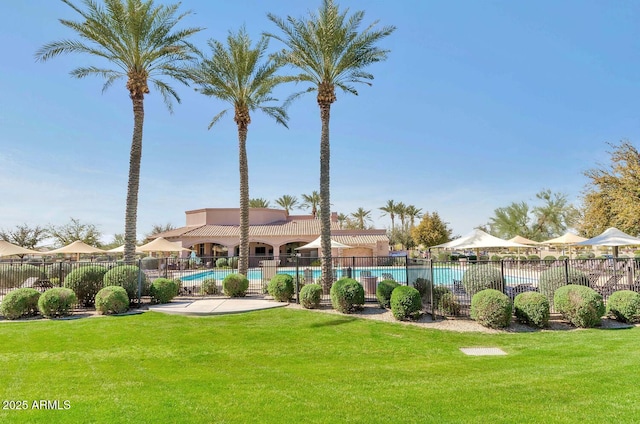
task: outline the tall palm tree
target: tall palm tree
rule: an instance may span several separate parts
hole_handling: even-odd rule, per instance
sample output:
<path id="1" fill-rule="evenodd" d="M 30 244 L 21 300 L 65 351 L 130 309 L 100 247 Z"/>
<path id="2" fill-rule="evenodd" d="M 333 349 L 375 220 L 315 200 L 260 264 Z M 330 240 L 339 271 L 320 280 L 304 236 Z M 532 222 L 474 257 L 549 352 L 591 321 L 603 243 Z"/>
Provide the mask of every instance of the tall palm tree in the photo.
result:
<path id="1" fill-rule="evenodd" d="M 365 210 L 361 207 L 360 207 L 353 213 L 351 213 L 351 217 L 352 217 L 357 220 L 358 224 L 358 229 L 365 229 L 365 224 L 366 222 L 370 222 L 371 220 L 370 213 L 371 215 L 371 210 Z"/>
<path id="2" fill-rule="evenodd" d="M 69 0 L 61 0 L 82 16 L 82 21 L 59 20 L 62 24 L 76 32 L 81 40 L 64 40 L 47 43 L 36 52 L 36 60 L 45 61 L 62 54 L 73 53 L 83 53 L 106 60 L 111 68 L 100 68 L 95 66 L 79 67 L 71 72 L 72 77 L 81 78 L 93 75 L 105 78 L 104 91 L 120 78 L 127 78 L 126 88 L 132 101 L 134 121 L 130 155 L 125 217 L 125 239 L 124 262 L 132 262 L 135 256 L 137 213 L 144 117 L 144 95 L 149 93 L 149 82 L 161 93 L 168 109 L 172 111 L 171 100 L 175 99 L 179 103 L 180 99 L 175 90 L 159 77 L 168 76 L 187 85 L 186 76 L 180 66 L 183 61 L 192 59 L 194 47 L 186 40 L 202 28 L 174 29 L 190 12 L 177 14 L 180 4 L 155 6 L 152 0 L 104 0 L 104 7 L 93 0 L 81 0 L 87 10 L 80 9 Z"/>
<path id="3" fill-rule="evenodd" d="M 249 208 L 269 208 L 271 203 L 267 200 L 263 198 L 253 198 L 249 200 Z"/>
<path id="4" fill-rule="evenodd" d="M 420 218 L 422 217 L 421 208 L 416 208 L 416 206 L 412 205 L 408 205 L 405 209 L 405 213 L 408 218 L 409 218 L 410 224 L 410 228 L 413 229 L 415 225 L 415 219 Z"/>
<path id="5" fill-rule="evenodd" d="M 396 208 L 396 204 L 394 200 L 388 200 L 385 206 L 379 208 L 379 210 L 384 211 L 383 216 L 388 214 L 391 220 L 391 223 L 392 231 L 395 227 L 395 222 L 394 224 Z"/>
<path id="6" fill-rule="evenodd" d="M 302 194 L 303 204 L 302 202 L 301 207 L 307 209 L 311 209 L 312 217 L 316 218 L 318 214 L 318 208 L 321 201 L 320 194 L 315 190 L 310 194 Z"/>
<path id="7" fill-rule="evenodd" d="M 349 218 L 348 217 L 347 215 L 343 213 L 339 213 L 337 216 L 337 220 L 339 224 L 340 229 L 343 229 L 345 225 L 345 223 L 347 223 Z"/>
<path id="8" fill-rule="evenodd" d="M 286 195 L 284 195 L 279 198 L 275 200 L 276 204 L 277 204 L 283 208 L 286 212 L 289 215 L 290 211 L 298 207 L 299 202 L 296 196 Z"/>
<path id="9" fill-rule="evenodd" d="M 404 231 L 406 227 L 405 226 L 406 219 L 407 215 L 407 206 L 402 202 L 400 202 L 396 204 L 396 213 L 398 217 L 400 220 L 401 226 L 401 230 Z"/>
<path id="10" fill-rule="evenodd" d="M 245 29 L 241 28 L 236 34 L 229 32 L 226 46 L 215 40 L 209 40 L 208 44 L 211 49 L 211 57 L 202 57 L 200 63 L 190 69 L 190 76 L 198 86 L 198 91 L 205 95 L 214 97 L 233 106 L 235 113 L 234 117 L 238 130 L 240 189 L 240 246 L 238 272 L 246 276 L 248 268 L 249 244 L 249 188 L 248 165 L 246 146 L 248 127 L 251 121 L 249 112 L 258 110 L 273 118 L 278 123 L 286 127 L 288 118 L 284 108 L 270 104 L 275 100 L 271 94 L 273 89 L 285 79 L 276 75 L 279 65 L 270 59 L 264 59 L 269 39 L 263 35 L 254 48 Z M 229 109 L 225 109 L 214 117 L 209 125 L 210 129 Z"/>
<path id="11" fill-rule="evenodd" d="M 297 81 L 310 84 L 306 91 L 293 95 L 291 99 L 306 92 L 316 91 L 322 125 L 320 143 L 320 190 L 322 265 L 323 282 L 326 289 L 330 285 L 332 273 L 331 249 L 330 176 L 330 150 L 329 129 L 331 104 L 336 101 L 335 90 L 337 86 L 346 93 L 357 94 L 356 89 L 350 84 L 361 83 L 369 85 L 374 76 L 364 71 L 367 66 L 386 59 L 388 50 L 377 48 L 375 44 L 392 33 L 396 27 L 388 26 L 376 31 L 377 20 L 362 31 L 358 31 L 364 17 L 364 11 L 358 11 L 347 17 L 348 10 L 340 11 L 339 6 L 332 0 L 323 0 L 322 5 L 317 13 L 310 12 L 308 18 L 298 19 L 289 16 L 284 20 L 270 13 L 268 17 L 281 31 L 283 35 L 266 34 L 284 43 L 285 48 L 276 55 L 282 61 L 298 69 L 301 73 L 294 77 Z"/>

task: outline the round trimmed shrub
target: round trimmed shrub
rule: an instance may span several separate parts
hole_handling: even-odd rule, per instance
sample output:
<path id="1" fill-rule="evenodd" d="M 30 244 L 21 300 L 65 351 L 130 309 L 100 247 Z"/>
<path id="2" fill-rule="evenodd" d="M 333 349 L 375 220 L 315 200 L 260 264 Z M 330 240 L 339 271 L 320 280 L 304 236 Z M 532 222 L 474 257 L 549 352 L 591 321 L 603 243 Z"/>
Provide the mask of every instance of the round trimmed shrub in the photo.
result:
<path id="1" fill-rule="evenodd" d="M 149 256 L 141 259 L 140 263 L 141 265 L 141 269 L 146 270 L 155 270 L 159 269 L 159 262 L 158 258 Z"/>
<path id="2" fill-rule="evenodd" d="M 556 257 L 552 255 L 548 255 L 543 258 L 544 261 L 555 261 L 556 259 Z"/>
<path id="3" fill-rule="evenodd" d="M 233 297 L 244 297 L 248 288 L 249 284 L 249 280 L 245 276 L 241 274 L 229 274 L 223 279 L 222 283 L 223 291 L 226 296 Z"/>
<path id="4" fill-rule="evenodd" d="M 228 263 L 227 258 L 218 258 L 215 263 L 216 267 L 219 268 L 223 268 L 228 267 Z"/>
<path id="5" fill-rule="evenodd" d="M 594 327 L 601 324 L 601 318 L 605 313 L 605 308 L 602 296 L 589 287 L 580 285 L 567 285 L 558 288 L 555 292 L 554 297 L 554 307 L 564 318 L 577 327 L 588 328 Z"/>
<path id="6" fill-rule="evenodd" d="M 38 300 L 40 296 L 40 292 L 32 288 L 19 288 L 8 293 L 4 298 L 0 304 L 0 313 L 6 318 L 11 320 L 26 316 L 32 316 L 37 314 L 38 310 Z"/>
<path id="7" fill-rule="evenodd" d="M 140 275 L 142 279 L 142 295 L 148 294 L 149 290 L 149 281 L 147 277 L 137 266 L 131 265 L 120 265 L 111 269 L 104 275 L 103 282 L 104 286 L 119 286 L 125 289 L 129 297 L 130 301 L 137 300 L 138 288 L 138 279 Z"/>
<path id="8" fill-rule="evenodd" d="M 151 300 L 154 303 L 169 303 L 178 293 L 179 288 L 178 284 L 175 280 L 171 279 L 163 278 L 156 278 L 151 284 L 150 290 Z"/>
<path id="9" fill-rule="evenodd" d="M 364 288 L 359 282 L 354 279 L 345 277 L 338 280 L 331 286 L 330 295 L 333 308 L 343 313 L 351 313 L 361 308 L 364 303 Z"/>
<path id="10" fill-rule="evenodd" d="M 525 292 L 517 295 L 514 300 L 514 313 L 518 321 L 522 323 L 540 328 L 548 326 L 550 315 L 550 306 L 549 301 L 545 295 L 537 292 Z"/>
<path id="11" fill-rule="evenodd" d="M 565 267 L 552 267 L 540 273 L 539 280 L 539 291 L 549 299 L 550 303 L 554 298 L 554 294 L 557 289 L 568 284 L 589 286 L 589 282 L 588 277 L 585 273 L 574 268 L 569 267 L 565 275 Z"/>
<path id="12" fill-rule="evenodd" d="M 267 286 L 268 292 L 274 299 L 280 302 L 286 302 L 294 295 L 294 290 L 293 277 L 288 274 L 277 274 L 272 277 Z"/>
<path id="13" fill-rule="evenodd" d="M 69 273 L 73 271 L 73 267 L 71 263 L 65 262 L 58 262 L 50 264 L 45 266 L 45 272 L 47 277 L 50 281 L 54 278 L 62 279 L 63 280 Z"/>
<path id="14" fill-rule="evenodd" d="M 422 306 L 422 302 L 420 294 L 414 287 L 406 286 L 398 286 L 393 290 L 390 301 L 392 313 L 397 320 L 402 320 L 415 319 L 419 317 Z"/>
<path id="15" fill-rule="evenodd" d="M 630 290 L 622 290 L 615 292 L 609 296 L 607 303 L 607 315 L 614 317 L 616 320 L 627 323 L 635 323 L 640 322 L 640 294 Z"/>
<path id="16" fill-rule="evenodd" d="M 471 306 L 471 318 L 486 327 L 493 328 L 505 328 L 510 325 L 512 314 L 512 303 L 508 296 L 498 290 L 492 289 L 486 289 L 477 293 L 472 297 Z"/>
<path id="17" fill-rule="evenodd" d="M 108 286 L 103 288 L 96 294 L 95 301 L 95 305 L 96 311 L 100 314 L 120 314 L 129 310 L 129 298 L 125 289 L 119 286 Z"/>
<path id="18" fill-rule="evenodd" d="M 501 259 L 502 258 L 498 255 L 494 255 L 496 254 L 490 256 L 490 258 L 491 261 L 500 261 Z"/>
<path id="19" fill-rule="evenodd" d="M 71 314 L 71 309 L 77 302 L 77 298 L 72 289 L 62 288 L 52 288 L 47 290 L 39 297 L 38 304 L 38 308 L 41 314 L 47 318 L 67 316 Z"/>
<path id="20" fill-rule="evenodd" d="M 94 304 L 96 294 L 103 286 L 103 282 L 104 276 L 107 272 L 107 268 L 100 265 L 89 265 L 87 266 L 82 266 L 70 272 L 64 280 L 64 287 L 68 288 L 74 291 L 78 299 L 78 303 L 83 306 L 90 306 Z"/>
<path id="21" fill-rule="evenodd" d="M 201 294 L 206 295 L 215 295 L 219 294 L 219 290 L 216 279 L 209 278 L 204 280 L 203 279 L 200 290 Z"/>
<path id="22" fill-rule="evenodd" d="M 28 279 L 34 277 L 41 279 L 46 275 L 40 267 L 28 264 L 23 264 L 21 265 L 16 265 L 0 267 L 0 286 L 9 288 L 20 287 Z"/>
<path id="23" fill-rule="evenodd" d="M 462 283 L 466 292 L 471 296 L 485 289 L 493 289 L 503 292 L 503 278 L 500 270 L 492 265 L 484 264 L 486 265 L 476 265 L 468 268 L 464 274 L 462 279 Z"/>
<path id="24" fill-rule="evenodd" d="M 237 257 L 227 258 L 228 267 L 229 267 L 233 269 L 237 269 L 238 267 L 238 259 Z"/>
<path id="25" fill-rule="evenodd" d="M 376 296 L 379 304 L 381 308 L 390 308 L 390 303 L 391 295 L 394 289 L 400 285 L 397 282 L 392 280 L 382 280 L 378 285 L 376 289 Z"/>
<path id="26" fill-rule="evenodd" d="M 311 309 L 318 308 L 320 304 L 322 293 L 323 291 L 321 285 L 317 284 L 308 284 L 301 288 L 300 295 L 300 300 L 303 307 L 307 309 Z"/>

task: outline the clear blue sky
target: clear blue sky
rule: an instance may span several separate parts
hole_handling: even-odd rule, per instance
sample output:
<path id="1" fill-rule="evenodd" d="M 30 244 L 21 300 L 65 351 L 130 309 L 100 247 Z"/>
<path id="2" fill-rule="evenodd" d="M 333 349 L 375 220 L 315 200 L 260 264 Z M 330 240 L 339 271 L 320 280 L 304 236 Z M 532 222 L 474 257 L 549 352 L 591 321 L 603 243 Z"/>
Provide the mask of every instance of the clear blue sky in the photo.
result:
<path id="1" fill-rule="evenodd" d="M 359 86 L 359 97 L 340 93 L 332 109 L 331 134 L 332 210 L 349 214 L 359 207 L 370 209 L 377 227 L 389 227 L 389 219 L 378 210 L 391 198 L 439 214 L 458 235 L 487 222 L 495 209 L 519 200 L 535 203 L 535 194 L 545 188 L 564 193 L 578 206 L 586 181 L 582 171 L 608 162 L 607 142 L 639 140 L 640 3 L 631 1 L 506 1 L 342 0 L 341 6 L 366 11 L 365 24 L 379 19 L 383 25 L 395 25 L 398 30 L 381 45 L 391 50 L 388 60 L 368 69 L 376 76 L 373 87 Z M 35 63 L 34 52 L 45 43 L 73 36 L 57 19 L 79 19 L 73 10 L 58 0 L 11 0 L 0 2 L 0 37 L 4 43 L 0 71 L 0 228 L 9 229 L 20 223 L 45 226 L 68 223 L 70 216 L 95 225 L 107 236 L 124 232 L 124 212 L 132 122 L 131 103 L 123 80 L 102 94 L 102 79 L 73 79 L 68 72 L 79 65 L 101 65 L 96 59 L 78 55 L 61 56 L 45 63 Z M 182 100 L 170 115 L 157 92 L 147 95 L 137 230 L 141 236 L 155 224 L 184 225 L 184 210 L 212 207 L 238 207 L 237 133 L 231 115 L 208 131 L 209 119 L 228 106 L 175 83 Z M 248 137 L 250 196 L 273 200 L 284 194 L 300 195 L 318 189 L 320 118 L 314 95 L 306 95 L 291 107 L 289 130 L 260 115 L 253 115 Z M 277 0 L 242 0 L 226 2 L 183 0 L 182 9 L 195 11 L 183 24 L 207 28 L 192 41 L 204 49 L 207 38 L 223 39 L 229 29 L 237 30 L 243 23 L 256 39 L 262 31 L 277 31 L 265 14 L 303 16 L 321 1 Z M 281 100 L 297 88 L 293 86 L 278 91 Z"/>

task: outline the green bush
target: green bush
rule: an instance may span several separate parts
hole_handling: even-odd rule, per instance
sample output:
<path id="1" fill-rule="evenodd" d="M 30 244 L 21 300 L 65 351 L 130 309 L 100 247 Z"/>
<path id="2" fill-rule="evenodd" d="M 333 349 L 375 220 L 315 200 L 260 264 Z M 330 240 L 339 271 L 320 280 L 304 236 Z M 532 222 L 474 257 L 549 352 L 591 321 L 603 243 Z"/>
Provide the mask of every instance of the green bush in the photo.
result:
<path id="1" fill-rule="evenodd" d="M 150 291 L 151 299 L 152 303 L 160 303 L 158 304 L 169 303 L 178 293 L 179 289 L 178 284 L 175 280 L 164 278 L 156 278 L 151 284 Z"/>
<path id="2" fill-rule="evenodd" d="M 38 304 L 38 308 L 41 314 L 47 318 L 67 316 L 71 314 L 71 309 L 77 302 L 77 298 L 75 294 L 71 289 L 65 288 L 51 288 L 46 291 L 39 297 Z"/>
<path id="3" fill-rule="evenodd" d="M 333 308 L 343 313 L 351 313 L 362 308 L 364 301 L 364 290 L 361 284 L 354 279 L 345 277 L 338 280 L 333 284 L 330 290 L 330 295 Z"/>
<path id="4" fill-rule="evenodd" d="M 216 267 L 219 268 L 223 268 L 228 267 L 228 263 L 227 258 L 218 258 L 215 263 Z"/>
<path id="5" fill-rule="evenodd" d="M 390 308 L 390 303 L 391 295 L 394 289 L 400 285 L 397 282 L 392 280 L 382 280 L 378 285 L 376 289 L 376 296 L 380 307 L 385 308 Z"/>
<path id="6" fill-rule="evenodd" d="M 607 303 L 607 315 L 614 317 L 616 320 L 627 323 L 635 323 L 640 322 L 640 294 L 629 290 L 622 290 L 615 292 L 609 296 Z"/>
<path id="7" fill-rule="evenodd" d="M 83 306 L 90 306 L 94 304 L 96 294 L 103 286 L 103 282 L 104 276 L 107 272 L 107 268 L 100 265 L 86 265 L 75 269 L 68 274 L 64 281 L 64 287 L 68 288 L 74 291 L 78 299 L 78 303 Z"/>
<path id="8" fill-rule="evenodd" d="M 433 303 L 438 310 L 444 315 L 458 315 L 461 308 L 459 303 L 455 295 L 451 291 L 448 287 L 442 286 L 435 286 L 433 289 Z"/>
<path id="9" fill-rule="evenodd" d="M 147 277 L 137 266 L 131 265 L 120 265 L 111 269 L 104 275 L 103 282 L 104 286 L 119 286 L 125 289 L 129 297 L 130 301 L 137 301 L 138 295 L 138 279 L 140 275 L 142 279 L 142 291 L 141 295 L 146 295 L 149 291 L 149 281 Z"/>
<path id="10" fill-rule="evenodd" d="M 248 288 L 249 284 L 249 280 L 245 276 L 241 274 L 228 274 L 223 280 L 222 284 L 224 295 L 231 297 L 244 297 Z"/>
<path id="11" fill-rule="evenodd" d="M 486 289 L 477 293 L 472 297 L 471 306 L 471 318 L 475 320 L 482 325 L 491 328 L 505 328 L 510 325 L 512 314 L 512 303 L 508 296 L 498 290 L 492 289 Z"/>
<path id="12" fill-rule="evenodd" d="M 498 255 L 491 255 L 490 260 L 493 261 L 500 261 L 501 259 L 502 258 Z"/>
<path id="13" fill-rule="evenodd" d="M 96 311 L 100 314 L 120 314 L 128 311 L 130 303 L 128 295 L 125 289 L 119 286 L 108 286 L 103 288 L 96 294 L 95 301 L 95 305 Z"/>
<path id="14" fill-rule="evenodd" d="M 200 290 L 201 294 L 206 295 L 215 295 L 219 294 L 219 290 L 216 279 L 211 278 L 209 278 L 204 280 L 203 279 Z"/>
<path id="15" fill-rule="evenodd" d="M 563 261 L 567 259 L 569 259 L 569 257 L 565 255 L 559 255 L 557 259 L 561 261 Z"/>
<path id="16" fill-rule="evenodd" d="M 527 256 L 527 260 L 532 261 L 539 261 L 540 259 L 541 258 L 537 255 L 533 254 Z"/>
<path id="17" fill-rule="evenodd" d="M 301 303 L 304 308 L 309 309 L 318 308 L 320 304 L 322 293 L 322 287 L 318 284 L 308 284 L 303 287 L 300 292 L 300 299 Z"/>
<path id="18" fill-rule="evenodd" d="M 429 279 L 423 278 L 417 278 L 414 283 L 413 286 L 420 294 L 421 298 L 426 298 L 431 288 L 431 282 Z"/>
<path id="19" fill-rule="evenodd" d="M 73 267 L 71 263 L 65 262 L 55 262 L 57 263 L 52 263 L 45 266 L 45 271 L 47 278 L 51 281 L 54 277 L 59 279 L 64 280 L 69 273 L 73 271 Z"/>
<path id="20" fill-rule="evenodd" d="M 556 259 L 556 257 L 551 255 L 548 255 L 544 257 L 544 261 L 555 261 Z"/>
<path id="21" fill-rule="evenodd" d="M 229 268 L 236 269 L 238 268 L 238 259 L 237 257 L 227 258 L 228 266 Z"/>
<path id="22" fill-rule="evenodd" d="M 462 283 L 466 292 L 471 296 L 485 289 L 494 289 L 503 292 L 503 278 L 500 269 L 497 268 L 491 265 L 485 264 L 487 265 L 477 265 L 469 267 L 464 274 L 462 279 Z"/>
<path id="23" fill-rule="evenodd" d="M 415 319 L 419 317 L 422 307 L 422 302 L 420 294 L 414 287 L 406 286 L 398 286 L 393 290 L 390 301 L 392 313 L 397 320 L 402 320 Z"/>
<path id="24" fill-rule="evenodd" d="M 293 277 L 288 274 L 275 274 L 271 279 L 268 284 L 268 293 L 276 300 L 280 302 L 287 302 L 294 295 L 294 290 Z"/>
<path id="25" fill-rule="evenodd" d="M 553 301 L 555 291 L 560 287 L 568 284 L 589 286 L 589 281 L 587 275 L 579 270 L 569 267 L 565 276 L 565 266 L 560 267 L 552 267 L 541 272 L 539 278 L 539 291 L 548 298 L 550 302 Z M 568 283 L 566 278 L 568 275 Z"/>
<path id="26" fill-rule="evenodd" d="M 40 296 L 40 292 L 32 288 L 19 288 L 8 293 L 4 298 L 0 304 L 0 313 L 6 318 L 11 320 L 21 318 L 19 317 L 36 315 L 38 311 L 38 300 Z"/>
<path id="27" fill-rule="evenodd" d="M 155 257 L 148 256 L 141 259 L 140 264 L 141 269 L 146 270 L 155 270 L 159 269 L 159 259 Z"/>
<path id="28" fill-rule="evenodd" d="M 543 294 L 536 292 L 525 292 L 517 295 L 514 300 L 514 313 L 518 321 L 525 324 L 541 328 L 548 326 L 550 315 L 550 306 L 548 298 Z"/>
<path id="29" fill-rule="evenodd" d="M 560 287 L 555 291 L 554 298 L 554 307 L 564 318 L 577 327 L 588 328 L 594 327 L 601 324 L 601 318 L 605 313 L 605 308 L 602 296 L 589 287 L 573 284 Z"/>
<path id="30" fill-rule="evenodd" d="M 40 267 L 28 264 L 24 264 L 20 265 L 0 266 L 0 287 L 9 288 L 19 287 L 28 279 L 34 277 L 40 279 L 45 278 L 45 274 Z"/>

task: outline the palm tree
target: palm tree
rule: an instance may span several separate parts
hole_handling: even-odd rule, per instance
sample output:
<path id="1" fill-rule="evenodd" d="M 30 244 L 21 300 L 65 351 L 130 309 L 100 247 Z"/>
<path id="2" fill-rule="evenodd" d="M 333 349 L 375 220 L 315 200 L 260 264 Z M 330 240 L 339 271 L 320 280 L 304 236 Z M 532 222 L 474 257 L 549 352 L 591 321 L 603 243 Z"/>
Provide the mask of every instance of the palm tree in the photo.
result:
<path id="1" fill-rule="evenodd" d="M 301 73 L 294 77 L 297 81 L 311 84 L 306 91 L 292 95 L 291 100 L 306 92 L 317 91 L 317 98 L 322 126 L 320 142 L 320 190 L 322 264 L 323 283 L 326 289 L 330 285 L 332 273 L 331 249 L 330 176 L 330 150 L 329 129 L 331 104 L 336 101 L 335 90 L 337 86 L 346 93 L 357 94 L 356 89 L 350 84 L 361 83 L 371 85 L 372 75 L 364 71 L 367 66 L 386 59 L 388 51 L 376 47 L 376 43 L 392 33 L 396 27 L 388 26 L 378 30 L 374 29 L 377 21 L 367 27 L 362 32 L 357 31 L 364 17 L 364 11 L 358 11 L 347 17 L 348 9 L 342 12 L 333 0 L 324 0 L 317 14 L 310 12 L 308 18 L 298 19 L 289 16 L 284 20 L 268 13 L 268 17 L 281 31 L 283 35 L 267 34 L 283 43 L 287 47 L 276 55 L 280 60 L 298 69 Z"/>
<path id="2" fill-rule="evenodd" d="M 274 201 L 285 210 L 287 214 L 289 214 L 291 210 L 297 208 L 299 202 L 296 196 L 286 195 L 284 195 Z"/>
<path id="3" fill-rule="evenodd" d="M 407 214 L 407 206 L 402 202 L 400 202 L 396 204 L 396 213 L 398 216 L 400 220 L 401 224 L 401 230 L 405 231 L 405 225 Z"/>
<path id="4" fill-rule="evenodd" d="M 405 208 L 405 213 L 408 218 L 409 218 L 410 222 L 410 228 L 413 229 L 415 225 L 415 219 L 418 218 L 418 219 L 422 217 L 421 208 L 417 208 L 413 205 L 410 205 Z"/>
<path id="5" fill-rule="evenodd" d="M 365 210 L 361 207 L 359 207 L 356 212 L 352 213 L 351 216 L 352 217 L 357 220 L 358 224 L 358 229 L 365 229 L 365 223 L 371 221 L 371 216 L 370 218 L 371 211 L 369 210 Z"/>
<path id="6" fill-rule="evenodd" d="M 249 183 L 246 144 L 248 126 L 251 122 L 250 111 L 259 110 L 276 120 L 276 122 L 286 127 L 287 113 L 282 107 L 267 105 L 276 100 L 271 95 L 272 90 L 285 79 L 275 74 L 279 67 L 277 63 L 269 59 L 263 62 L 269 39 L 263 35 L 256 46 L 252 48 L 250 39 L 245 29 L 241 28 L 237 34 L 229 32 L 226 46 L 215 40 L 209 40 L 208 44 L 211 49 L 211 56 L 207 58 L 203 57 L 198 65 L 190 69 L 190 76 L 199 87 L 198 91 L 205 95 L 214 97 L 232 105 L 235 112 L 234 119 L 238 129 L 240 188 L 240 247 L 238 269 L 239 274 L 246 275 L 248 268 L 249 244 Z M 209 125 L 210 129 L 229 109 L 225 109 L 214 117 Z"/>
<path id="7" fill-rule="evenodd" d="M 267 200 L 263 198 L 254 198 L 249 200 L 249 208 L 269 208 L 271 203 Z"/>
<path id="8" fill-rule="evenodd" d="M 176 14 L 180 4 L 155 6 L 152 0 L 104 0 L 105 8 L 92 0 L 82 0 L 86 10 L 82 10 L 68 0 L 62 0 L 83 18 L 79 22 L 61 19 L 62 24 L 76 32 L 81 40 L 64 40 L 47 43 L 36 52 L 36 60 L 45 61 L 62 54 L 73 53 L 84 53 L 106 60 L 112 68 L 100 68 L 95 66 L 79 67 L 71 72 L 72 77 L 81 78 L 93 75 L 105 78 L 104 91 L 120 78 L 127 78 L 126 88 L 132 101 L 134 121 L 130 155 L 125 217 L 125 239 L 124 262 L 133 262 L 135 254 L 138 198 L 144 117 L 144 96 L 150 92 L 149 82 L 161 93 L 168 109 L 172 111 L 171 100 L 175 99 L 179 103 L 180 99 L 176 91 L 159 77 L 167 76 L 187 84 L 186 74 L 180 68 L 181 62 L 192 58 L 193 47 L 186 39 L 202 29 L 191 28 L 174 31 L 174 27 L 191 12 Z"/>
<path id="9" fill-rule="evenodd" d="M 321 202 L 320 194 L 316 191 L 313 191 L 310 195 L 302 194 L 303 204 L 302 202 L 301 207 L 307 209 L 311 209 L 312 217 L 316 218 L 318 214 L 318 207 Z"/>
<path id="10" fill-rule="evenodd" d="M 391 220 L 391 223 L 392 231 L 395 227 L 394 221 L 395 217 L 396 207 L 396 203 L 392 200 L 388 200 L 385 206 L 379 208 L 379 210 L 384 211 L 383 216 L 388 214 Z"/>
<path id="11" fill-rule="evenodd" d="M 337 220 L 339 224 L 340 229 L 343 229 L 344 225 L 348 222 L 348 216 L 343 213 L 339 213 L 337 216 Z"/>

